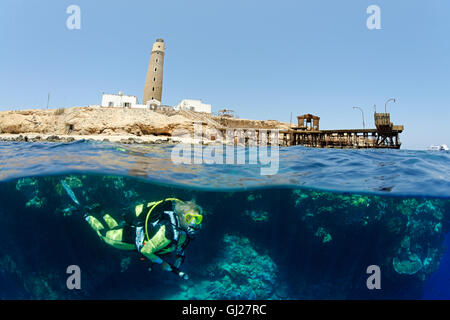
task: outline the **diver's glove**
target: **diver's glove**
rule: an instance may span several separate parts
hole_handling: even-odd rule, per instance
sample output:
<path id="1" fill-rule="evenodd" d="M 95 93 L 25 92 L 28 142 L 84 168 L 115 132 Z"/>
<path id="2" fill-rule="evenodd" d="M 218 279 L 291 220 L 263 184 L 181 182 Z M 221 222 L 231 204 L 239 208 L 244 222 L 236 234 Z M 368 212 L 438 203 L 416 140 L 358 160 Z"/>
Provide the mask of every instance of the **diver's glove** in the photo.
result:
<path id="1" fill-rule="evenodd" d="M 184 272 L 181 271 L 177 268 L 173 266 L 168 265 L 170 266 L 170 270 L 166 270 L 168 271 L 172 271 L 171 272 L 177 275 L 184 280 L 188 280 L 189 279 L 188 275 Z"/>
<path id="2" fill-rule="evenodd" d="M 188 280 L 189 278 L 187 274 L 183 272 L 179 272 L 178 274 L 180 277 L 181 278 L 184 280 Z"/>

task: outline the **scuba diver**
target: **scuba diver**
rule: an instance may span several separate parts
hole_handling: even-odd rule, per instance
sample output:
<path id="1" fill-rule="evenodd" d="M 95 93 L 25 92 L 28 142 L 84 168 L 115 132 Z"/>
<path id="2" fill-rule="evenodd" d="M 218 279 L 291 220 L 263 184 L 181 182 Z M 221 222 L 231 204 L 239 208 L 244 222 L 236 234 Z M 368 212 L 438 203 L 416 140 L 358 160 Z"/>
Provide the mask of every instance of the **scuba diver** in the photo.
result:
<path id="1" fill-rule="evenodd" d="M 168 198 L 162 200 L 136 205 L 132 219 L 125 217 L 125 223 L 119 223 L 107 213 L 99 217 L 98 208 L 86 207 L 82 209 L 84 218 L 92 228 L 104 242 L 118 249 L 125 250 L 136 250 L 144 257 L 140 259 L 148 259 L 152 264 L 159 264 L 163 270 L 174 273 L 186 280 L 190 277 L 179 269 L 184 261 L 185 257 L 185 250 L 191 240 L 195 238 L 196 234 L 200 230 L 203 217 L 202 208 L 193 201 L 184 201 L 174 198 Z M 62 185 L 77 206 L 81 206 L 70 188 L 63 180 Z M 175 261 L 172 265 L 165 258 L 175 253 Z M 149 271 L 153 270 L 150 265 Z"/>

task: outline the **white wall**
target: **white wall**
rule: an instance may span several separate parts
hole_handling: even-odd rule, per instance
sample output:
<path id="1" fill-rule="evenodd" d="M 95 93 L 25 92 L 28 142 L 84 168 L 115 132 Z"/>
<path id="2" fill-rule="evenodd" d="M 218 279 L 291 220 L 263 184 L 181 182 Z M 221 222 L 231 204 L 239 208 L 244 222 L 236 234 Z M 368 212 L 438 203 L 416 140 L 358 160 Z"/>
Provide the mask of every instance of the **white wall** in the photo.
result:
<path id="1" fill-rule="evenodd" d="M 134 107 L 132 106 L 137 105 L 137 98 L 136 96 L 132 96 L 117 94 L 103 94 L 102 97 L 102 107 L 125 107 L 127 103 L 129 107 Z"/>
<path id="2" fill-rule="evenodd" d="M 150 99 L 152 100 L 147 101 L 146 105 L 151 106 L 149 105 L 153 105 L 160 106 L 161 104 L 161 102 L 159 100 L 155 99 Z"/>
<path id="3" fill-rule="evenodd" d="M 131 108 L 136 109 L 149 109 L 149 106 L 147 105 L 135 104 L 131 106 Z"/>
<path id="4" fill-rule="evenodd" d="M 183 99 L 174 109 L 177 110 L 181 110 L 185 109 L 193 111 L 200 112 L 211 113 L 211 105 L 209 104 L 205 104 L 200 100 Z"/>

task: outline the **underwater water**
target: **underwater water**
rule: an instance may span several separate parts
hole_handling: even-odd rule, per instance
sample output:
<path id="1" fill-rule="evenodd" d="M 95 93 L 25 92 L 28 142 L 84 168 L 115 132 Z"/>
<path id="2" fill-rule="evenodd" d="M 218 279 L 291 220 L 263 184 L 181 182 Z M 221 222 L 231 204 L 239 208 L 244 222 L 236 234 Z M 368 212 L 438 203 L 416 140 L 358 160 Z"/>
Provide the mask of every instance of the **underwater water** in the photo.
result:
<path id="1" fill-rule="evenodd" d="M 170 159 L 174 146 L 164 145 L 123 145 L 83 141 L 74 143 L 0 143 L 0 299 L 450 299 L 450 256 L 449 252 L 450 200 L 450 153 L 397 150 L 338 150 L 292 147 L 279 149 L 278 173 L 266 176 L 261 175 L 262 164 L 176 164 Z M 204 210 L 202 229 L 186 250 L 186 260 L 181 269 L 191 276 L 187 282 L 154 266 L 152 273 L 147 270 L 149 261 L 141 261 L 137 252 L 118 250 L 104 243 L 82 218 L 65 186 L 69 187 L 82 205 L 96 205 L 101 214 L 108 214 L 121 222 L 139 204 L 171 197 L 187 200 L 194 199 Z M 69 290 L 66 285 L 67 277 L 66 268 L 75 264 L 81 269 L 81 290 Z M 366 282 L 368 278 L 367 268 L 373 265 L 380 266 L 381 289 L 368 290 Z M 239 153 L 248 154 L 248 148 L 234 149 L 236 157 Z"/>

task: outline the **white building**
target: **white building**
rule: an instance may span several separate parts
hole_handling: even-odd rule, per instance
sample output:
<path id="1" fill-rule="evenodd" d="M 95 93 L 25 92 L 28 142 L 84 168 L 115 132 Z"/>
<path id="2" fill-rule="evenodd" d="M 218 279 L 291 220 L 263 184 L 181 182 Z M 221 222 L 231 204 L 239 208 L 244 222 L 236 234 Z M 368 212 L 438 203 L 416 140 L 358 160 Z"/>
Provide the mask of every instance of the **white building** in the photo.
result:
<path id="1" fill-rule="evenodd" d="M 202 101 L 200 100 L 196 100 L 184 99 L 173 109 L 178 110 L 188 110 L 192 111 L 199 112 L 211 113 L 211 105 L 209 104 L 202 103 Z"/>
<path id="2" fill-rule="evenodd" d="M 107 94 L 103 93 L 102 98 L 102 107 L 127 107 L 131 108 L 136 106 L 138 105 L 138 101 L 136 96 L 133 96 L 125 95 L 121 92 L 118 93 L 120 94 Z"/>
<path id="3" fill-rule="evenodd" d="M 166 106 L 162 106 L 158 100 L 154 99 L 148 101 L 146 105 L 138 104 L 138 100 L 136 96 L 125 95 L 121 92 L 118 94 L 107 94 L 103 93 L 102 98 L 102 102 L 101 106 L 104 107 L 123 108 L 142 109 L 146 109 L 157 110 L 155 109 L 168 110 L 173 109 L 173 107 Z"/>

